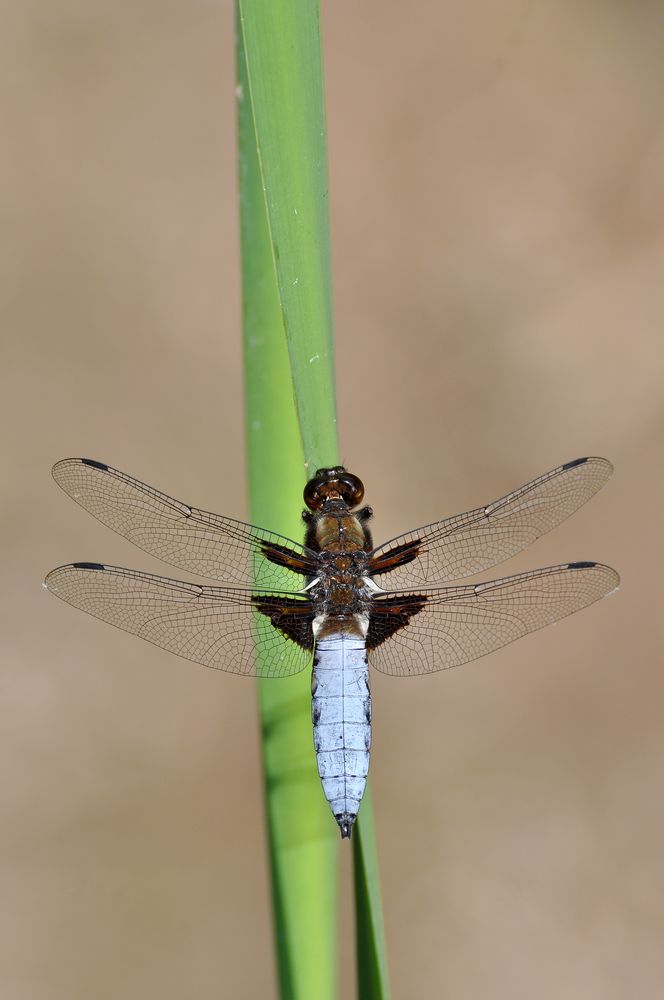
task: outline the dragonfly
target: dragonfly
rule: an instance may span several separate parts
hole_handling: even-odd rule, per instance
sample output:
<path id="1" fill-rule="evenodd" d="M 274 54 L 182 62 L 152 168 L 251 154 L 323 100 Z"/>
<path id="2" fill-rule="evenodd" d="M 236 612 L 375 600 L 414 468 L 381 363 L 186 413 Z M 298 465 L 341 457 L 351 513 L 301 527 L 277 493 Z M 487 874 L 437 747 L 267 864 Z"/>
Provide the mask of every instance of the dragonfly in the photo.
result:
<path id="1" fill-rule="evenodd" d="M 43 586 L 67 603 L 184 658 L 232 673 L 263 678 L 283 678 L 311 669 L 314 750 L 324 793 L 344 839 L 349 838 L 365 791 L 370 759 L 372 710 L 368 667 L 398 677 L 427 674 L 477 659 L 589 605 L 618 589 L 619 577 L 613 568 L 593 561 L 570 562 L 477 583 L 461 583 L 514 556 L 571 515 L 605 485 L 613 471 L 610 461 L 588 456 L 565 463 L 491 503 L 408 532 L 375 547 L 369 524 L 374 511 L 365 505 L 363 481 L 342 466 L 319 469 L 304 487 L 304 542 L 185 504 L 100 461 L 83 458 L 68 458 L 55 464 L 52 475 L 60 487 L 98 520 L 146 552 L 183 571 L 218 583 L 201 584 L 95 562 L 74 562 L 49 572 Z"/>

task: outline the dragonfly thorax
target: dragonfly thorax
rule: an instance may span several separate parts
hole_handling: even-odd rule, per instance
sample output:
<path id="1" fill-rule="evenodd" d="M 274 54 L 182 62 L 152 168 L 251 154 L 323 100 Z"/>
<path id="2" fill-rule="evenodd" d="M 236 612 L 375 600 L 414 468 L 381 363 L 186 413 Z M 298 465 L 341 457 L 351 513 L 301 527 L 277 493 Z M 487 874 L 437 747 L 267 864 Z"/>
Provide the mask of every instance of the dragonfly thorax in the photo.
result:
<path id="1" fill-rule="evenodd" d="M 343 509 L 323 513 L 314 518 L 315 541 L 320 552 L 351 552 L 364 549 L 365 540 L 365 530 L 356 516 Z"/>

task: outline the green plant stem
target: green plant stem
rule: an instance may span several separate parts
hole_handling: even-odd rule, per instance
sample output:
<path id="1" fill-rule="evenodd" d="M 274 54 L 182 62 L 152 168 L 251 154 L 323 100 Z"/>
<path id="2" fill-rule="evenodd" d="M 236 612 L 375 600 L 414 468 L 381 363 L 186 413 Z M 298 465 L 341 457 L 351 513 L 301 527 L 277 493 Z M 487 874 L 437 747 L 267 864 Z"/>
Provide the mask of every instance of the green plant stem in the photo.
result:
<path id="1" fill-rule="evenodd" d="M 319 14 L 317 0 L 239 0 L 249 88 L 272 252 L 288 349 L 306 470 L 338 462 L 338 453 L 332 330 L 328 180 Z"/>
<path id="2" fill-rule="evenodd" d="M 310 677 L 302 675 L 273 681 L 259 681 L 259 690 L 266 810 L 278 974 L 281 1000 L 332 1000 L 336 996 L 337 970 L 337 914 L 338 846 L 336 829 L 322 794 L 313 753 L 310 714 Z M 297 539 L 302 535 L 301 492 L 305 477 L 301 441 L 293 397 L 290 369 L 258 160 L 242 39 L 238 38 L 238 99 L 244 345 L 247 442 L 252 521 Z"/>
<path id="3" fill-rule="evenodd" d="M 252 520 L 294 538 L 301 538 L 302 526 L 297 520 L 303 482 L 317 467 L 338 464 L 332 332 L 327 163 L 318 3 L 313 0 L 237 0 L 241 231 L 248 454 Z M 323 1000 L 336 996 L 336 951 L 338 832 L 321 790 L 312 749 L 309 678 L 299 677 L 259 683 L 267 814 L 279 976 L 281 997 Z M 371 804 L 367 793 L 358 822 L 355 857 L 358 942 L 358 973 L 362 997 L 386 998 L 387 982 Z"/>
<path id="4" fill-rule="evenodd" d="M 353 841 L 358 995 L 358 1000 L 389 1000 L 390 995 L 382 913 L 382 909 L 370 783 L 368 783 L 356 824 Z"/>

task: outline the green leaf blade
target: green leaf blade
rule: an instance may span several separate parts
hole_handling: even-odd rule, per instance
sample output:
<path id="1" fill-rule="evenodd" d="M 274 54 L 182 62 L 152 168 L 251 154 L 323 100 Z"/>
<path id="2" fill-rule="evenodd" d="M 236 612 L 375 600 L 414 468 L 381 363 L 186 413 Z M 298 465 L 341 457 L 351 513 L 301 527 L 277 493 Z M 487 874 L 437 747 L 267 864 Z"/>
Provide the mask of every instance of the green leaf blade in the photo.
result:
<path id="1" fill-rule="evenodd" d="M 272 0 L 239 0 L 241 26 L 247 61 L 247 82 L 258 142 L 258 158 L 265 199 L 270 242 L 286 337 L 307 470 L 338 462 L 338 451 L 332 322 L 327 160 L 318 3 L 302 0 L 276 3 Z"/>
<path id="2" fill-rule="evenodd" d="M 337 916 L 338 844 L 336 830 L 320 788 L 313 750 L 310 716 L 310 677 L 301 674 L 292 678 L 259 681 L 259 707 L 261 722 L 265 796 L 278 975 L 281 1000 L 305 1000 L 313 996 L 334 1000 L 337 982 Z M 238 39 L 238 107 L 246 418 L 251 520 L 298 540 L 302 533 L 301 510 L 304 464 L 273 257 L 256 146 L 242 41 Z"/>
<path id="3" fill-rule="evenodd" d="M 241 207 L 248 451 L 252 520 L 291 537 L 301 538 L 302 524 L 297 519 L 303 482 L 319 467 L 338 464 L 338 452 L 332 324 L 327 167 L 318 3 L 307 0 L 238 0 L 238 44 Z M 337 891 L 339 834 L 320 787 L 312 745 L 309 678 L 298 677 L 260 684 L 263 753 L 280 990 L 283 998 L 332 1000 L 337 990 Z M 367 789 L 354 836 L 359 988 L 361 1000 L 389 997 L 370 796 Z"/>

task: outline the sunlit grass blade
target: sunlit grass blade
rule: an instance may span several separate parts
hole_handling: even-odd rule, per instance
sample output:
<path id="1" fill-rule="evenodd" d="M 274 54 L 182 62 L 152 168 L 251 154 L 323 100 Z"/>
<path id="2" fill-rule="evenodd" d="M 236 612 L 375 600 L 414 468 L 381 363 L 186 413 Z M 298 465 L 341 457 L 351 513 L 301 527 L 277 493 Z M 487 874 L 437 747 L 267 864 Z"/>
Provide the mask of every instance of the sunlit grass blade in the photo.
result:
<path id="1" fill-rule="evenodd" d="M 357 968 L 358 988 L 358 1000 L 388 1000 L 390 994 L 385 944 L 373 815 L 370 786 L 368 784 L 357 821 L 353 838 Z"/>
<path id="2" fill-rule="evenodd" d="M 307 470 L 338 462 L 338 449 L 333 360 L 327 158 L 318 2 L 312 0 L 239 0 L 248 76 L 249 97 L 252 106 L 274 266 L 288 348 L 297 409 Z"/>
<path id="3" fill-rule="evenodd" d="M 280 996 L 285 998 L 334 1000 L 337 982 L 338 834 L 321 790 L 313 753 L 310 711 L 310 676 L 305 675 L 259 683 L 267 819 Z M 243 46 L 239 38 L 238 59 L 241 234 L 247 442 L 252 521 L 297 539 L 302 535 L 301 510 L 304 463 L 270 240 L 247 83 Z"/>
<path id="4" fill-rule="evenodd" d="M 338 463 L 332 332 L 327 167 L 318 3 L 312 0 L 238 0 L 239 30 L 238 42 L 241 204 L 247 415 L 252 520 L 292 536 L 301 537 L 302 525 L 293 518 L 300 506 L 303 471 Z M 336 994 L 336 897 L 338 832 L 318 782 L 312 747 L 308 678 L 296 678 L 276 683 L 262 682 L 260 691 L 267 806 L 281 996 L 323 1000 Z M 370 801 L 365 797 L 358 823 L 359 843 L 355 853 L 360 978 L 374 990 L 361 996 L 387 997 L 387 980 Z"/>

